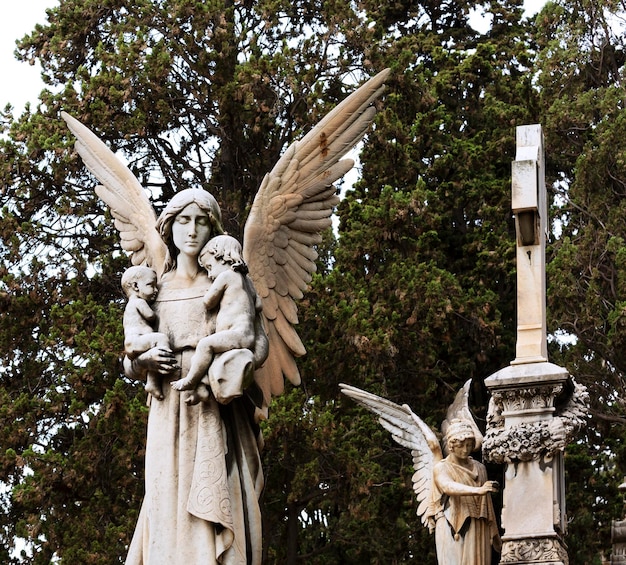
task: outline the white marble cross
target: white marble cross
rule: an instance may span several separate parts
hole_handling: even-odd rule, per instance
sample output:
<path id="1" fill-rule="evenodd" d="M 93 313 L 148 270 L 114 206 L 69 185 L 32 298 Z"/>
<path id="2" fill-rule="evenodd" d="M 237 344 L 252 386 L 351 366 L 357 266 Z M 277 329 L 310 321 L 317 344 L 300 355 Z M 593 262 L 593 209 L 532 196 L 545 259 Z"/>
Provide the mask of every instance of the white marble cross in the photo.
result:
<path id="1" fill-rule="evenodd" d="M 547 227 L 547 196 L 545 184 L 545 167 L 542 129 L 540 125 L 517 126 L 516 135 L 516 158 L 512 165 L 512 206 L 515 217 L 517 236 L 517 331 L 516 358 L 511 364 L 516 365 L 547 361 L 545 251 Z"/>

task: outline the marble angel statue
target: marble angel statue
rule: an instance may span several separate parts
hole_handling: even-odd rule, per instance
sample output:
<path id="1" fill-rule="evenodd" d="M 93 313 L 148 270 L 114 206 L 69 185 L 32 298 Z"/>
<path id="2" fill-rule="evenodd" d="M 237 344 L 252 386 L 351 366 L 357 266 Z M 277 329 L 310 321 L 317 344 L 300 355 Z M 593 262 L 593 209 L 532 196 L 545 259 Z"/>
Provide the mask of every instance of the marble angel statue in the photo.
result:
<path id="1" fill-rule="evenodd" d="M 468 406 L 469 387 L 472 381 L 467 381 L 448 410 L 446 420 L 442 423 L 443 451 L 438 438 L 428 425 L 411 411 L 407 405 L 400 405 L 349 385 L 340 385 L 342 392 L 377 416 L 381 425 L 390 432 L 397 443 L 411 450 L 415 472 L 412 479 L 414 490 L 418 504 L 417 513 L 423 525 L 435 534 L 438 565 L 491 565 L 492 549 L 500 551 L 501 543 L 490 493 L 499 491 L 498 482 L 488 480 L 484 465 L 471 457 L 470 453 L 480 448 L 482 435 L 475 423 Z"/>
<path id="2" fill-rule="evenodd" d="M 321 240 L 320 232 L 328 226 L 337 198 L 333 184 L 353 166 L 353 161 L 341 158 L 362 138 L 375 117 L 374 102 L 381 96 L 389 73 L 387 69 L 367 82 L 334 109 L 303 138 L 290 146 L 261 184 L 246 223 L 242 253 L 232 239 L 216 239 L 224 234 L 220 208 L 214 197 L 203 189 L 187 189 L 176 194 L 157 218 L 148 197 L 129 169 L 86 127 L 64 112 L 63 117 L 76 139 L 76 150 L 101 184 L 95 190 L 110 209 L 120 234 L 122 247 L 131 254 L 132 265 L 144 265 L 156 272 L 158 293 L 143 293 L 157 320 L 141 331 L 151 337 L 166 335 L 166 346 L 160 339 L 126 357 L 125 368 L 128 377 L 141 380 L 158 375 L 161 387 L 151 383 L 145 466 L 145 496 L 126 561 L 128 565 L 151 564 L 260 564 L 262 544 L 259 498 L 263 485 L 258 420 L 265 415 L 273 395 L 282 393 L 285 378 L 298 385 L 301 379 L 294 359 L 306 352 L 294 328 L 297 321 L 296 301 L 301 298 L 315 270 L 316 246 Z M 224 317 L 218 320 L 216 310 L 229 308 L 237 327 Z M 217 331 L 223 339 L 206 340 Z M 207 387 L 205 391 L 189 390 L 196 387 Z M 144 317 L 151 316 L 146 305 Z M 211 386 L 220 386 L 212 395 Z"/>

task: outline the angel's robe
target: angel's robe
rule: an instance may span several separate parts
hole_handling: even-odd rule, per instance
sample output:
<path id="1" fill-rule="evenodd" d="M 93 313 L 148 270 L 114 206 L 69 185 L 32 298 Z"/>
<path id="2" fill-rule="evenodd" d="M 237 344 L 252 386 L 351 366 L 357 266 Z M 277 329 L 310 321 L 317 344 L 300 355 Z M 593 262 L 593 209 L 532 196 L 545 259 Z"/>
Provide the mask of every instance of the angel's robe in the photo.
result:
<path id="1" fill-rule="evenodd" d="M 490 495 L 448 495 L 441 491 L 435 480 L 433 487 L 433 500 L 435 504 L 436 518 L 435 535 L 438 561 L 439 565 L 491 565 L 492 543 L 499 535 L 492 502 Z M 439 473 L 444 474 L 451 481 L 473 487 L 481 486 L 488 479 L 484 465 L 468 457 L 469 468 L 457 464 L 446 458 L 438 463 Z"/>
<path id="2" fill-rule="evenodd" d="M 172 389 L 168 382 L 185 376 L 197 342 L 214 330 L 214 322 L 201 301 L 210 284 L 207 278 L 199 275 L 191 288 L 163 288 L 153 306 L 159 317 L 158 331 L 167 334 L 182 371 L 164 378 L 163 386 L 164 400 L 151 399 L 148 422 L 145 469 L 145 494 L 138 521 L 126 561 L 126 565 L 213 565 L 218 563 L 232 565 L 260 565 L 262 548 L 261 519 L 258 501 L 263 485 L 263 479 L 256 431 L 252 416 L 254 408 L 245 395 L 223 407 L 213 400 L 189 406 L 184 402 L 185 394 Z"/>

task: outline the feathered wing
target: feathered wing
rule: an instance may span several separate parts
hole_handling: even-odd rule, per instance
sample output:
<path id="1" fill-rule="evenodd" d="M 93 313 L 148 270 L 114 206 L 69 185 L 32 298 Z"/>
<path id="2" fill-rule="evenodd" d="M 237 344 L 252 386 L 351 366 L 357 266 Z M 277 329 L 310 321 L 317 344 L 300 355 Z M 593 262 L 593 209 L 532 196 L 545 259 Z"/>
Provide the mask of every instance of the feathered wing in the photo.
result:
<path id="1" fill-rule="evenodd" d="M 448 408 L 446 418 L 442 423 L 441 430 L 444 438 L 451 421 L 456 419 L 463 420 L 469 423 L 473 429 L 475 437 L 475 449 L 480 450 L 483 440 L 483 436 L 476 423 L 469 407 L 469 396 L 471 385 L 471 378 L 465 382 L 463 387 L 459 390 L 453 402 Z M 444 445 L 444 452 L 447 457 L 447 446 Z"/>
<path id="2" fill-rule="evenodd" d="M 388 400 L 354 387 L 344 384 L 340 384 L 341 392 L 351 398 L 359 404 L 378 416 L 380 424 L 391 433 L 394 440 L 401 445 L 411 450 L 415 472 L 412 478 L 413 487 L 418 503 L 417 513 L 421 520 L 423 525 L 429 527 L 429 518 L 433 517 L 432 508 L 433 468 L 436 463 L 442 459 L 442 452 L 438 439 L 432 430 L 406 405 L 398 405 Z"/>
<path id="3" fill-rule="evenodd" d="M 120 232 L 122 248 L 131 253 L 132 265 L 146 265 L 154 269 L 160 277 L 163 271 L 166 254 L 166 246 L 156 229 L 156 215 L 146 193 L 134 175 L 96 135 L 79 121 L 66 113 L 61 111 L 61 115 L 76 138 L 75 148 L 86 166 L 102 184 L 95 189 L 99 197 L 108 205 L 115 220 L 115 226 Z"/>
<path id="4" fill-rule="evenodd" d="M 374 118 L 376 111 L 373 104 L 382 94 L 390 70 L 385 70 L 371 79 L 342 102 L 301 140 L 292 144 L 270 173 L 266 175 L 256 196 L 244 229 L 244 256 L 251 277 L 263 303 L 263 317 L 270 344 L 269 357 L 263 366 L 256 371 L 255 380 L 263 390 L 265 407 L 269 404 L 272 396 L 283 392 L 285 377 L 295 384 L 300 384 L 300 376 L 294 358 L 305 354 L 305 349 L 294 327 L 298 320 L 295 301 L 301 298 L 316 269 L 315 262 L 317 255 L 314 246 L 321 242 L 321 232 L 330 226 L 332 209 L 339 202 L 333 184 L 355 165 L 352 160 L 340 160 L 344 155 L 361 140 Z"/>

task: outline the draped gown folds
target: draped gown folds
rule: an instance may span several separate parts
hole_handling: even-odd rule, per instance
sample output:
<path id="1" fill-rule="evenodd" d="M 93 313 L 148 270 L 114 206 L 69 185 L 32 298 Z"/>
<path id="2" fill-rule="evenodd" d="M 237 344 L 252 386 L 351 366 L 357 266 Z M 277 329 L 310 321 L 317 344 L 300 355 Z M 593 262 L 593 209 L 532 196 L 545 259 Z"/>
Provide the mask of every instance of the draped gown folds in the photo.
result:
<path id="1" fill-rule="evenodd" d="M 182 371 L 164 378 L 163 390 L 165 397 L 162 401 L 151 400 L 149 413 L 146 452 L 145 496 L 127 558 L 126 565 L 181 565 L 246 564 L 261 565 L 261 519 L 258 501 L 263 485 L 263 478 L 253 414 L 254 408 L 246 395 L 226 405 L 219 405 L 214 399 L 194 405 L 184 403 L 185 395 L 169 387 L 169 381 L 185 376 L 197 342 L 214 330 L 213 315 L 207 312 L 202 300 L 211 283 L 200 274 L 191 288 L 162 288 L 154 305 L 159 319 L 158 331 L 166 334 Z"/>

